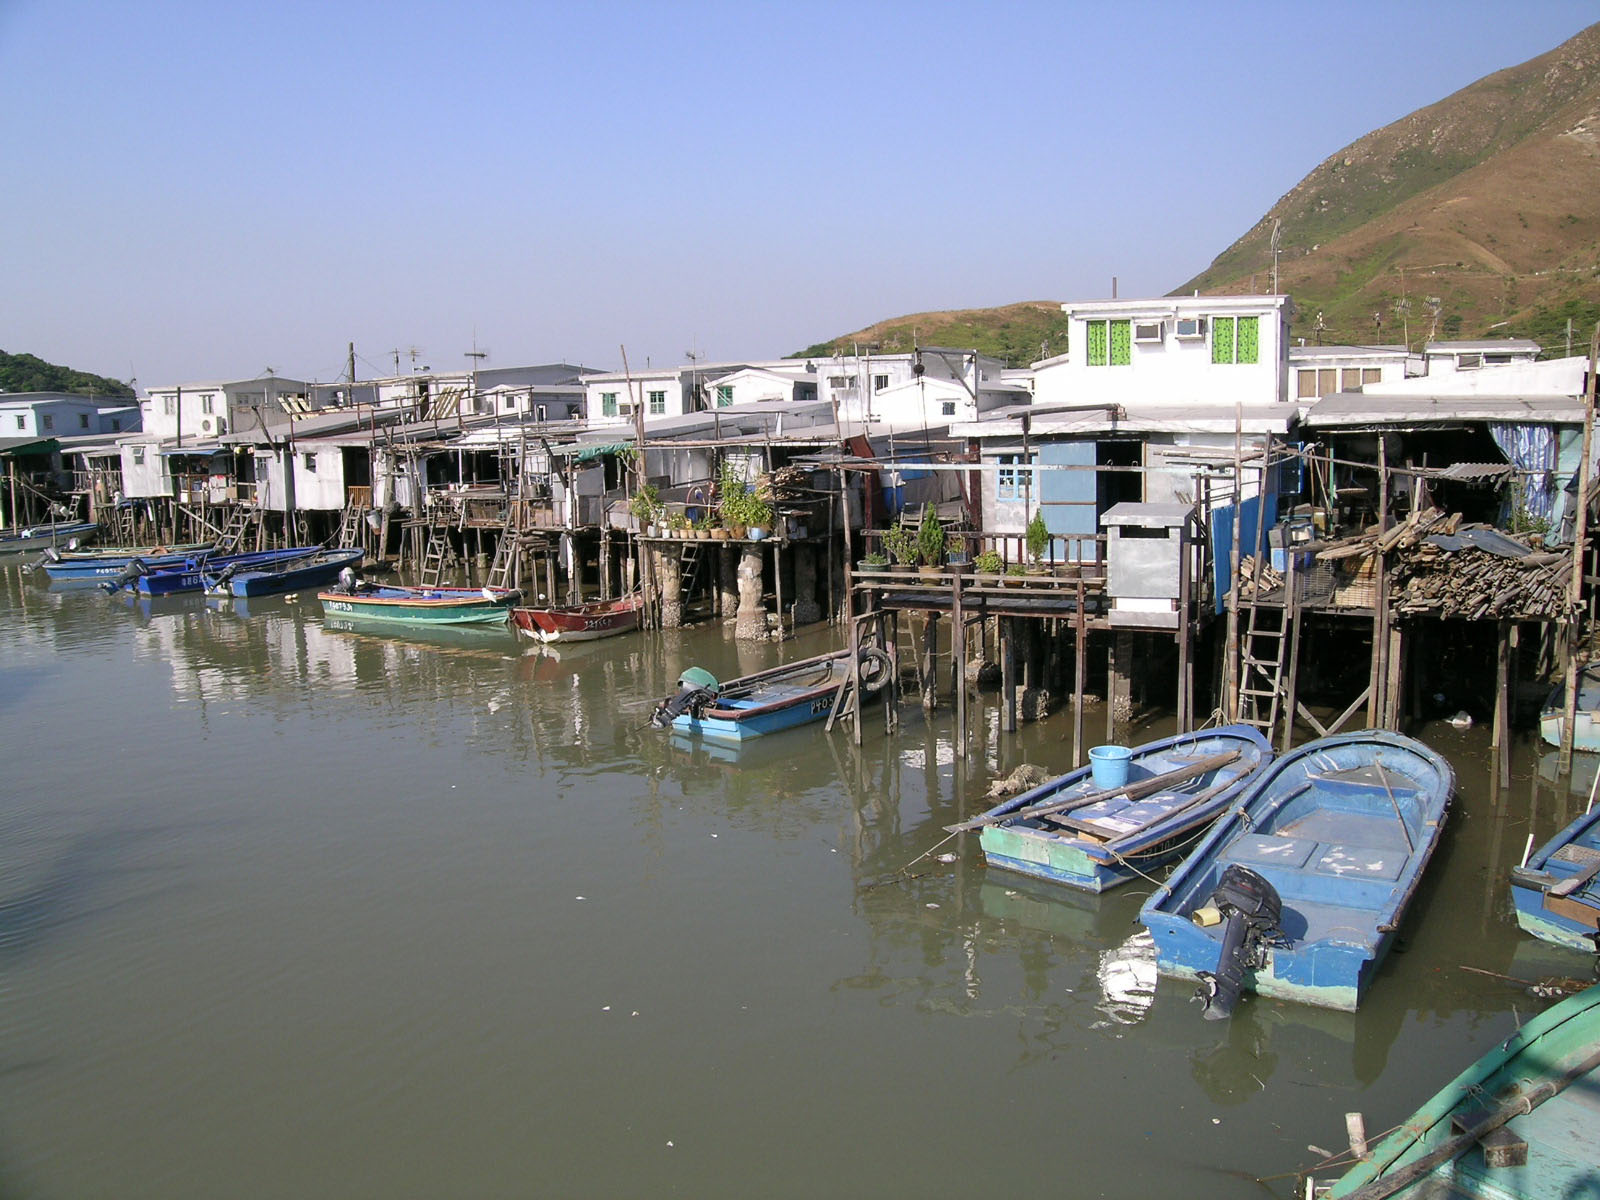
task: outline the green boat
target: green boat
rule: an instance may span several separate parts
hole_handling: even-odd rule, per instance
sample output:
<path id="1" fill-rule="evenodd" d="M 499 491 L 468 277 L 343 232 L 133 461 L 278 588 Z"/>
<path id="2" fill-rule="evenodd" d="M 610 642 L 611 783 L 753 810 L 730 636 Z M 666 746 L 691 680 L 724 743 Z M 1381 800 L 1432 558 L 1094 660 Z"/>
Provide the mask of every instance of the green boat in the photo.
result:
<path id="1" fill-rule="evenodd" d="M 1600 1122 L 1600 1040 L 1600 985 L 1593 986 L 1541 1013 L 1466 1070 L 1323 1193 L 1331 1200 L 1442 1200 L 1462 1197 L 1501 1200 L 1531 1200 L 1594 1195 L 1600 1164 L 1594 1133 Z"/>
<path id="2" fill-rule="evenodd" d="M 357 582 L 317 594 L 326 616 L 358 619 L 365 622 L 388 622 L 427 626 L 503 623 L 507 621 L 510 607 L 520 598 L 520 591 L 513 589 L 429 588 L 383 587 Z"/>

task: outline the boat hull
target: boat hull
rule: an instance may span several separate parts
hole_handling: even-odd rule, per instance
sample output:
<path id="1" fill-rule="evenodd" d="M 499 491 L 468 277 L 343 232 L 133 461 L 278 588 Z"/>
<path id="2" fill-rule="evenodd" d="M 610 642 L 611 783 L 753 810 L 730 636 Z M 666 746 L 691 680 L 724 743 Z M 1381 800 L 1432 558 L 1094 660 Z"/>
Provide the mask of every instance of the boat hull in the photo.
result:
<path id="1" fill-rule="evenodd" d="M 1535 1016 L 1465 1070 L 1337 1180 L 1325 1195 L 1337 1200 L 1381 1179 L 1395 1189 L 1384 1193 L 1405 1200 L 1447 1196 L 1504 1200 L 1531 1200 L 1592 1194 L 1595 1173 L 1593 1143 L 1595 1097 L 1594 1051 L 1600 1040 L 1600 987 L 1592 987 Z M 1474 1138 L 1457 1138 L 1462 1122 L 1479 1126 L 1484 1117 L 1507 1115 L 1505 1137 L 1525 1144 L 1525 1161 L 1491 1165 L 1486 1146 Z M 1408 1187 L 1400 1176 L 1419 1176 Z"/>
<path id="2" fill-rule="evenodd" d="M 1519 927 L 1544 941 L 1591 954 L 1600 948 L 1600 881 L 1593 876 L 1566 895 L 1552 895 L 1549 889 L 1580 874 L 1600 858 L 1600 807 L 1577 818 L 1530 857 L 1526 865 L 1511 872 L 1512 894 Z"/>
<path id="3" fill-rule="evenodd" d="M 672 730 L 727 742 L 739 742 L 780 732 L 825 719 L 833 710 L 837 693 L 837 681 L 824 686 L 809 688 L 788 688 L 778 685 L 764 691 L 759 698 L 748 703 L 740 701 L 708 710 L 700 718 L 684 713 L 672 721 Z"/>
<path id="4" fill-rule="evenodd" d="M 1258 994 L 1347 1011 L 1355 1011 L 1375 970 L 1390 948 L 1398 923 L 1437 844 L 1454 785 L 1453 771 L 1437 753 L 1403 735 L 1375 731 L 1331 737 L 1304 745 L 1275 761 L 1249 784 L 1192 853 L 1143 907 L 1139 918 L 1156 939 L 1159 967 L 1166 974 L 1192 978 L 1217 972 L 1226 924 L 1200 925 L 1192 917 L 1208 905 L 1229 866 L 1240 866 L 1265 878 L 1281 899 L 1280 937 L 1266 946 L 1264 962 L 1244 972 L 1245 986 Z"/>
<path id="5" fill-rule="evenodd" d="M 73 553 L 62 556 L 59 561 L 39 563 L 39 567 L 52 582 L 92 581 L 117 575 L 126 570 L 135 558 L 142 560 L 147 568 L 154 570 L 181 567 L 191 558 L 204 551 L 206 547 L 181 547 L 168 550 L 142 552 L 136 549 L 120 548 L 116 551 Z"/>
<path id="6" fill-rule="evenodd" d="M 206 589 L 209 594 L 245 598 L 274 595 L 312 587 L 322 587 L 336 580 L 343 569 L 358 566 L 366 554 L 361 548 L 323 551 L 314 560 L 277 569 L 241 571 L 225 579 L 219 579 L 214 572 L 206 571 Z"/>
<path id="7" fill-rule="evenodd" d="M 144 595 L 157 596 L 204 590 L 209 580 L 230 566 L 243 571 L 302 561 L 318 553 L 318 547 L 311 546 L 258 552 L 207 559 L 202 557 L 190 558 L 175 566 L 151 569 L 127 585 Z"/>
<path id="8" fill-rule="evenodd" d="M 1574 726 L 1573 745 L 1575 749 L 1588 752 L 1600 752 L 1600 671 L 1591 666 L 1584 669 L 1580 674 Z M 1565 726 L 1565 702 L 1564 687 L 1558 685 L 1551 693 L 1541 711 L 1539 726 L 1541 737 L 1548 744 L 1560 747 Z"/>
<path id="9" fill-rule="evenodd" d="M 1133 802 L 1119 797 L 1077 811 L 1093 829 L 1076 830 L 1053 823 L 1049 818 L 1022 819 L 984 826 L 979 834 L 986 865 L 1093 893 L 1112 889 L 1177 857 L 1201 828 L 1215 818 L 1273 756 L 1261 734 L 1249 726 L 1230 726 L 1162 739 L 1132 749 L 1129 783 L 1179 769 L 1188 761 L 1236 750 L 1241 759 L 1168 790 Z M 1035 806 L 1099 793 L 1086 766 L 1005 801 L 983 814 L 981 820 L 991 820 Z M 1187 808 L 1203 793 L 1219 788 L 1211 795 Z"/>
<path id="10" fill-rule="evenodd" d="M 520 636 L 544 643 L 566 643 L 588 641 L 614 636 L 638 629 L 642 601 L 635 595 L 618 600 L 561 608 L 514 607 L 510 611 L 511 622 Z"/>
<path id="11" fill-rule="evenodd" d="M 0 556 L 6 556 L 41 551 L 48 547 L 63 546 L 75 538 L 82 542 L 88 542 L 99 529 L 98 524 L 93 522 L 78 522 L 52 525 L 39 525 L 12 532 L 0 533 Z"/>
<path id="12" fill-rule="evenodd" d="M 507 622 L 509 608 L 520 595 L 515 591 L 498 592 L 492 599 L 484 596 L 480 590 L 449 588 L 375 588 L 354 593 L 336 591 L 319 593 L 318 597 L 325 614 L 365 621 L 427 626 L 469 624 L 492 624 Z"/>

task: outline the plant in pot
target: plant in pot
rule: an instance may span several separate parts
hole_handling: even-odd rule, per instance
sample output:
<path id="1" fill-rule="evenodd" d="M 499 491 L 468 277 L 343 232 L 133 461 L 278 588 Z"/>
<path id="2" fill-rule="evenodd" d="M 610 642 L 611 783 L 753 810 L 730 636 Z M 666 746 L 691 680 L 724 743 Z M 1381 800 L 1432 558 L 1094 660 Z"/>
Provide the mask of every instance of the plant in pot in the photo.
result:
<path id="1" fill-rule="evenodd" d="M 931 503 L 924 503 L 916 536 L 917 550 L 925 574 L 936 574 L 943 558 L 946 539 L 942 524 Z"/>
<path id="2" fill-rule="evenodd" d="M 1036 573 L 1044 569 L 1043 558 L 1049 546 L 1050 537 L 1041 509 L 1036 511 L 1025 529 L 1025 540 L 1028 556 Z"/>
<path id="3" fill-rule="evenodd" d="M 966 571 L 971 569 L 971 558 L 965 534 L 952 530 L 947 532 L 945 543 L 945 560 L 952 570 Z"/>
<path id="4" fill-rule="evenodd" d="M 974 568 L 977 573 L 985 575 L 1000 575 L 1005 569 L 1003 560 L 998 552 L 992 549 L 984 551 L 977 555 L 974 561 Z"/>
<path id="5" fill-rule="evenodd" d="M 889 561 L 886 555 L 878 551 L 873 551 L 863 555 L 858 565 L 862 571 L 882 571 Z"/>
<path id="6" fill-rule="evenodd" d="M 652 484 L 644 483 L 629 502 L 629 511 L 639 524 L 639 532 L 648 534 L 657 521 L 661 510 L 658 489 Z"/>
<path id="7" fill-rule="evenodd" d="M 1022 563 L 1012 563 L 1006 568 L 1005 575 L 1007 584 L 1020 585 L 1027 573 Z"/>
<path id="8" fill-rule="evenodd" d="M 897 524 L 888 530 L 883 537 L 883 545 L 897 570 L 911 570 L 918 556 L 916 539 L 909 528 Z"/>

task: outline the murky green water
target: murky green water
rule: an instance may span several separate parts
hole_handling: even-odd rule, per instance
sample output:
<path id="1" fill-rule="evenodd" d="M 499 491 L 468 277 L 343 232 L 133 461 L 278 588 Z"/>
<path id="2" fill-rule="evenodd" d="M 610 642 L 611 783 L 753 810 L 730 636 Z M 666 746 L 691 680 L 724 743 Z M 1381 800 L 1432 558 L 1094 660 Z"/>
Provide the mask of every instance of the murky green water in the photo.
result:
<path id="1" fill-rule="evenodd" d="M 718 627 L 538 653 L 497 632 L 424 639 L 326 627 L 310 598 L 253 602 L 247 616 L 184 599 L 143 607 L 94 592 L 58 593 L 0 566 L 0 754 L 0 1197 L 926 1197 L 1045 1192 L 1076 1197 L 1261 1196 L 1253 1178 L 1291 1172 L 1343 1143 L 1344 1112 L 1363 1109 L 1373 1132 L 1393 1123 L 1539 1005 L 1513 986 L 1462 966 L 1528 977 L 1588 974 L 1589 962 L 1518 935 L 1504 881 L 1531 830 L 1543 839 L 1585 800 L 1539 781 L 1535 747 L 1519 745 L 1512 790 L 1493 795 L 1483 730 L 1422 730 L 1456 765 L 1462 786 L 1449 833 L 1393 955 L 1356 1016 L 1252 1001 L 1223 1029 L 1202 1020 L 1182 982 L 1154 986 L 1130 944 L 1144 887 L 1094 900 L 984 872 L 975 838 L 910 882 L 874 886 L 943 839 L 941 826 L 976 809 L 992 774 L 1026 760 L 1064 770 L 1071 740 L 1064 717 L 1003 736 L 986 701 L 966 753 L 955 751 L 947 718 L 908 708 L 892 741 L 872 710 L 861 749 L 842 731 L 800 730 L 731 755 L 644 729 L 650 705 L 689 664 L 726 676 L 832 647 L 827 628 L 778 648 L 738 646 Z"/>

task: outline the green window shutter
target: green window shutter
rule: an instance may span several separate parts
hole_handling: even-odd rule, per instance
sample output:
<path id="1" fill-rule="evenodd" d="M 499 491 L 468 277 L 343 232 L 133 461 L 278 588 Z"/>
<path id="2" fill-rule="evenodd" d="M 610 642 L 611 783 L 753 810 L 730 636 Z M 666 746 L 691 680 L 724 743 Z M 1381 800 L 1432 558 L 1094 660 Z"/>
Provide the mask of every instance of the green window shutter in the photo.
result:
<path id="1" fill-rule="evenodd" d="M 1230 364 L 1234 362 L 1235 317 L 1216 317 L 1211 321 L 1212 339 L 1212 355 L 1211 360 L 1213 364 Z"/>
<path id="2" fill-rule="evenodd" d="M 1109 321 L 1110 349 L 1110 356 L 1109 360 L 1111 365 L 1131 365 L 1131 320 Z"/>
<path id="3" fill-rule="evenodd" d="M 1107 321 L 1091 321 L 1086 323 L 1086 362 L 1088 366 L 1103 366 L 1107 364 Z"/>
<path id="4" fill-rule="evenodd" d="M 602 393 L 602 415 L 610 417 L 617 415 L 617 393 Z"/>
<path id="5" fill-rule="evenodd" d="M 1259 317 L 1239 317 L 1237 323 L 1237 349 L 1235 361 L 1242 364 L 1253 364 L 1259 361 Z"/>

